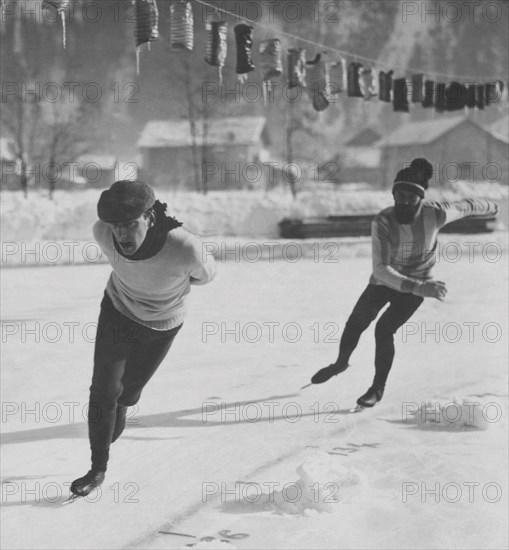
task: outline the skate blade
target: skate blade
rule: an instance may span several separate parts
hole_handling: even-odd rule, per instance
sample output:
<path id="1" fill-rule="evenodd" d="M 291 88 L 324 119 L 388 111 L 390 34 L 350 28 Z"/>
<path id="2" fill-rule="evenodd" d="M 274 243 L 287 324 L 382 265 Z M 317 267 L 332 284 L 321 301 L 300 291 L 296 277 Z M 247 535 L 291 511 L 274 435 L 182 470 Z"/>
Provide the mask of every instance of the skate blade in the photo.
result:
<path id="1" fill-rule="evenodd" d="M 68 499 L 63 502 L 62 501 L 62 506 L 71 504 L 82 497 L 78 495 L 72 494 Z"/>
<path id="2" fill-rule="evenodd" d="M 300 388 L 301 390 L 313 385 L 313 383 L 310 383 Z"/>
<path id="3" fill-rule="evenodd" d="M 350 409 L 349 413 L 356 413 L 365 410 L 366 407 L 360 406 L 362 405 L 356 405 L 354 408 Z"/>
<path id="4" fill-rule="evenodd" d="M 159 533 L 164 534 L 186 537 L 191 538 L 197 538 L 196 536 L 183 533 L 174 532 L 166 531 L 159 531 Z"/>

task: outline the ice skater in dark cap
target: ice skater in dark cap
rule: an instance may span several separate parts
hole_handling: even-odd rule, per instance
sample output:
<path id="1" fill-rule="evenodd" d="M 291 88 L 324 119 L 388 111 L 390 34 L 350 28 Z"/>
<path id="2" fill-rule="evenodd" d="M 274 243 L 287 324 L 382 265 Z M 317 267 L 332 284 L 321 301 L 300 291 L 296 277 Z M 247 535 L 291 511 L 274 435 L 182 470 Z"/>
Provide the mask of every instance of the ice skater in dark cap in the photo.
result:
<path id="1" fill-rule="evenodd" d="M 320 370 L 312 377 L 311 383 L 319 384 L 348 369 L 350 356 L 357 346 L 361 335 L 385 306 L 389 304 L 375 326 L 375 375 L 369 390 L 356 401 L 360 407 L 371 407 L 381 400 L 395 354 L 394 335 L 399 328 L 410 319 L 425 298 L 445 299 L 447 292 L 446 283 L 432 279 L 432 270 L 436 262 L 437 234 L 442 226 L 466 216 L 481 215 L 495 215 L 498 210 L 497 205 L 486 200 L 466 199 L 453 202 L 424 202 L 425 191 L 433 174 L 433 166 L 425 159 L 419 158 L 413 160 L 411 164 L 397 173 L 392 190 L 395 205 L 381 211 L 372 222 L 372 250 L 373 270 L 369 283 L 357 302 L 345 326 L 340 343 L 339 355 L 336 362 Z"/>
<path id="2" fill-rule="evenodd" d="M 89 404 L 88 423 L 91 452 L 91 468 L 87 474 L 71 483 L 71 492 L 84 497 L 103 482 L 109 457 L 110 444 L 120 436 L 125 426 L 127 408 L 137 403 L 145 386 L 167 354 L 184 321 L 186 313 L 186 301 L 191 285 L 202 285 L 211 281 L 216 273 L 212 256 L 203 257 L 201 241 L 181 227 L 181 223 L 165 214 L 166 205 L 156 201 L 152 187 L 142 181 L 118 181 L 101 194 L 97 207 L 99 219 L 93 227 L 94 236 L 113 269 L 107 284 L 101 306 L 94 352 L 94 365 Z"/>

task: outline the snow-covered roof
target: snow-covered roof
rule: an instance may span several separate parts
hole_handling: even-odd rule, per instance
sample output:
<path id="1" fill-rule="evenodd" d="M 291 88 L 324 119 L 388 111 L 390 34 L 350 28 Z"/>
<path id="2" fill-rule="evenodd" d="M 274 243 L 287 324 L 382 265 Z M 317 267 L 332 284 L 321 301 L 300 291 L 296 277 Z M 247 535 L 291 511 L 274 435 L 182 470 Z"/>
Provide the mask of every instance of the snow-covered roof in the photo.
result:
<path id="1" fill-rule="evenodd" d="M 488 133 L 497 139 L 508 144 L 508 139 L 502 135 L 493 131 L 491 127 L 482 127 L 470 118 L 465 116 L 452 116 L 450 117 L 442 117 L 436 120 L 426 121 L 410 122 L 402 125 L 375 144 L 382 147 L 402 146 L 420 144 L 428 144 L 433 142 L 454 128 L 462 124 L 470 124 Z"/>
<path id="2" fill-rule="evenodd" d="M 208 120 L 207 142 L 210 145 L 250 145 L 258 142 L 266 122 L 265 116 L 240 116 L 238 117 L 227 117 Z M 154 120 L 148 122 L 142 132 L 137 144 L 140 148 L 172 147 L 191 146 L 190 126 L 188 120 Z M 196 125 L 197 141 L 201 144 L 202 134 L 202 123 L 199 119 Z"/>
<path id="3" fill-rule="evenodd" d="M 14 153 L 15 147 L 14 141 L 12 138 L 4 137 L 0 137 L 0 160 L 8 162 L 13 162 L 17 159 Z"/>
<path id="4" fill-rule="evenodd" d="M 354 167 L 377 168 L 380 166 L 381 150 L 375 147 L 345 147 L 342 151 L 342 162 L 345 167 L 354 168 Z"/>
<path id="5" fill-rule="evenodd" d="M 375 129 L 371 127 L 367 127 L 356 131 L 346 138 L 342 145 L 352 147 L 362 147 L 371 145 L 378 141 L 382 137 L 380 133 Z"/>
<path id="6" fill-rule="evenodd" d="M 497 137 L 507 143 L 509 143 L 509 115 L 507 115 L 493 123 L 488 127 L 491 132 Z"/>
<path id="7" fill-rule="evenodd" d="M 90 154 L 85 154 L 78 157 L 77 162 L 81 165 L 90 164 L 98 167 L 102 169 L 110 169 L 114 168 L 116 162 L 116 158 L 112 155 L 102 154 L 96 154 L 92 153 Z"/>
<path id="8" fill-rule="evenodd" d="M 442 117 L 436 120 L 427 121 L 409 122 L 402 125 L 382 139 L 379 143 L 382 146 L 395 146 L 417 144 L 426 144 L 431 143 L 444 134 L 459 125 L 470 119 L 463 116 L 455 116 L 453 117 Z"/>

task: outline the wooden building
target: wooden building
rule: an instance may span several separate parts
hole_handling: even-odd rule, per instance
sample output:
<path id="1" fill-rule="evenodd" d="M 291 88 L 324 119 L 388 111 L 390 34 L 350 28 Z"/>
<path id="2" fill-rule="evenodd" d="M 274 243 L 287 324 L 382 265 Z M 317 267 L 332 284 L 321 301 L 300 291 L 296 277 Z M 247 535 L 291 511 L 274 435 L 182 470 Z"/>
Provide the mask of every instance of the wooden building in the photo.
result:
<path id="1" fill-rule="evenodd" d="M 148 122 L 142 132 L 137 144 L 141 155 L 140 178 L 157 186 L 169 189 L 201 190 L 264 188 L 266 184 L 262 163 L 260 159 L 264 157 L 264 147 L 267 142 L 265 131 L 266 118 L 259 116 L 240 116 L 209 119 L 205 131 L 201 120 L 196 123 L 196 161 L 200 172 L 200 181 L 196 181 L 193 165 L 193 154 L 192 141 L 189 120 L 156 120 Z"/>
<path id="2" fill-rule="evenodd" d="M 435 120 L 415 122 L 410 122 L 401 126 L 383 138 L 376 144 L 381 150 L 381 185 L 385 188 L 390 188 L 398 171 L 407 166 L 415 157 L 424 157 L 434 165 L 434 176 L 430 183 L 431 186 L 443 186 L 460 180 L 473 181 L 488 181 L 508 184 L 508 137 L 489 128 L 483 127 L 470 118 L 462 116 L 447 117 L 439 115 Z"/>

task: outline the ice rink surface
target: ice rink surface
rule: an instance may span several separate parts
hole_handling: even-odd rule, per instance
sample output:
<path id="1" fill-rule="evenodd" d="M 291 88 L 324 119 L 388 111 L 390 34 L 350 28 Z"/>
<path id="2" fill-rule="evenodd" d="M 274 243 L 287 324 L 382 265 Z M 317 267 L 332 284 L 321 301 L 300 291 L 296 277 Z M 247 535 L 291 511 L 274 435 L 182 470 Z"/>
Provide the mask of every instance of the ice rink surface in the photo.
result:
<path id="1" fill-rule="evenodd" d="M 349 370 L 324 385 L 300 389 L 319 368 L 335 360 L 343 325 L 368 280 L 372 265 L 369 258 L 314 259 L 219 263 L 217 280 L 205 287 L 192 287 L 188 317 L 165 361 L 147 386 L 138 407 L 129 413 L 128 428 L 113 447 L 108 473 L 101 491 L 65 506 L 69 483 L 89 470 L 86 410 L 92 368 L 94 329 L 110 267 L 105 265 L 17 268 L 2 270 L 2 548 L 13 548 L 248 548 L 418 548 L 507 548 L 507 543 L 508 270 L 506 248 L 497 262 L 481 255 L 436 263 L 435 277 L 448 283 L 449 295 L 444 303 L 428 299 L 396 336 L 396 357 L 383 400 L 374 409 L 352 415 L 347 412 L 372 381 L 374 349 L 373 325 L 362 337 Z"/>

